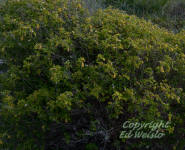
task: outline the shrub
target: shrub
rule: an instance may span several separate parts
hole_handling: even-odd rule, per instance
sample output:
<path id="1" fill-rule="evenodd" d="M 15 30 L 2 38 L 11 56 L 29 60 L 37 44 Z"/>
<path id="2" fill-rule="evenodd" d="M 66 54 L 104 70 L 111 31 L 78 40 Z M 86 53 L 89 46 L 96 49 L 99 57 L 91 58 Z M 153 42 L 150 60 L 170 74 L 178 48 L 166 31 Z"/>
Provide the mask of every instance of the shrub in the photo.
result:
<path id="1" fill-rule="evenodd" d="M 104 10 L 100 10 L 92 16 L 88 16 L 88 12 L 85 10 L 81 1 L 56 0 L 55 1 L 49 0 L 45 1 L 39 0 L 8 0 L 0 12 L 1 19 L 0 26 L 1 37 L 0 52 L 8 67 L 8 71 L 1 76 L 2 91 L 1 93 L 0 134 L 1 138 L 0 145 L 3 148 L 22 150 L 77 149 L 92 149 L 92 147 L 108 149 L 145 149 L 147 147 L 152 150 L 177 148 L 183 150 L 184 142 L 185 90 L 185 38 L 183 29 L 179 34 L 174 34 L 158 27 L 152 23 L 110 8 Z M 130 120 L 143 122 L 156 121 L 162 120 L 171 120 L 174 128 L 168 128 L 165 138 L 158 140 L 123 140 L 119 139 L 123 122 Z"/>

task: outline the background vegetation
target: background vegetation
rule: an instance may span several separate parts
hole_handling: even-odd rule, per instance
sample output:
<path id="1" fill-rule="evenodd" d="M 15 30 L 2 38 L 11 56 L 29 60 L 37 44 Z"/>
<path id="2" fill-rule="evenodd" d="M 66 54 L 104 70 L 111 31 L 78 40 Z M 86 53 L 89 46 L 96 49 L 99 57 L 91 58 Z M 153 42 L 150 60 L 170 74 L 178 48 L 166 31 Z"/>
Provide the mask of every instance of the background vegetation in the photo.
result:
<path id="1" fill-rule="evenodd" d="M 182 29 L 185 29 L 185 1 L 183 0 L 101 0 L 105 7 L 110 5 L 116 8 L 118 8 L 127 12 L 127 13 L 136 15 L 139 17 L 143 17 L 148 20 L 150 20 L 154 23 L 159 25 L 160 27 L 164 27 L 174 32 L 178 32 Z"/>
<path id="2" fill-rule="evenodd" d="M 181 29 L 177 34 L 142 18 L 127 14 L 121 10 L 109 8 L 97 10 L 102 6 L 97 2 L 93 10 L 87 11 L 90 3 L 77 0 L 7 0 L 0 10 L 0 56 L 5 62 L 7 71 L 0 75 L 0 149 L 19 150 L 70 150 L 74 149 L 81 150 L 118 150 L 129 149 L 171 150 L 174 149 L 183 150 L 185 143 L 185 70 L 185 30 Z M 163 138 L 154 140 L 148 139 L 143 140 L 139 139 L 120 139 L 119 136 L 122 130 L 122 124 L 128 120 L 143 122 L 158 121 L 163 120 L 172 122 L 171 126 L 163 132 L 167 135 Z M 144 9 L 145 3 L 139 9 Z M 153 11 L 160 11 L 156 7 Z"/>

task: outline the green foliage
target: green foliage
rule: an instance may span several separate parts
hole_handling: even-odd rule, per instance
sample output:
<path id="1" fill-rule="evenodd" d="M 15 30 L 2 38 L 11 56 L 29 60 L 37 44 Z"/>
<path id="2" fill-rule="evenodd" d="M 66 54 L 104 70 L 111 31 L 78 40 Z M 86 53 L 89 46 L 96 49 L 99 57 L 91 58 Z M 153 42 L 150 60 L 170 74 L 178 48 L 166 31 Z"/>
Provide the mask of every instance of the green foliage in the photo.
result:
<path id="1" fill-rule="evenodd" d="M 157 150 L 160 147 L 168 149 L 172 147 L 180 147 L 184 144 L 183 138 L 184 134 L 185 108 L 185 30 L 183 30 L 177 34 L 170 32 L 144 20 L 110 8 L 104 10 L 100 10 L 91 16 L 88 15 L 88 11 L 83 7 L 83 2 L 79 1 L 59 0 L 49 0 L 45 1 L 39 0 L 8 0 L 4 6 L 0 11 L 0 39 L 4 39 L 0 42 L 0 54 L 8 67 L 8 71 L 0 76 L 1 87 L 0 139 L 0 147 L 5 148 L 21 150 L 33 149 L 37 150 L 48 149 L 96 149 L 100 148 L 113 149 L 116 147 L 122 149 L 135 149 L 138 145 L 143 149 L 147 147 Z M 171 120 L 175 128 L 166 132 L 166 137 L 157 142 L 153 141 L 120 141 L 119 136 L 121 131 L 122 123 L 127 120 L 147 121 L 162 120 Z"/>
<path id="2" fill-rule="evenodd" d="M 97 144 L 91 143 L 86 145 L 86 149 L 84 150 L 98 150 L 98 147 L 95 145 Z"/>

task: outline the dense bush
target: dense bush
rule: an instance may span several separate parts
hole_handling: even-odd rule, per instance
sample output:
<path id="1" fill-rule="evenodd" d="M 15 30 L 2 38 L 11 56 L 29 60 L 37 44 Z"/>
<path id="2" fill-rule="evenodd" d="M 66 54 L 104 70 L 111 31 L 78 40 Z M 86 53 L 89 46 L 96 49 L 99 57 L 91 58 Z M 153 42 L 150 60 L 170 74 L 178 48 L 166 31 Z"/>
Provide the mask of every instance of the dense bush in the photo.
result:
<path id="1" fill-rule="evenodd" d="M 100 10 L 92 16 L 88 16 L 88 11 L 84 9 L 83 3 L 79 1 L 57 0 L 18 0 L 8 0 L 4 6 L 0 11 L 1 22 L 0 23 L 0 50 L 1 57 L 5 60 L 9 70 L 1 76 L 1 86 L 0 139 L 0 145 L 1 149 L 6 148 L 20 150 L 49 150 L 96 149 L 149 149 L 153 150 L 182 149 L 185 144 L 184 138 L 185 104 L 185 33 L 184 29 L 179 34 L 174 34 L 158 27 L 149 22 L 134 16 L 130 16 L 120 11 L 109 8 L 104 10 Z M 123 122 L 130 120 L 144 122 L 157 121 L 161 120 L 172 121 L 172 126 L 165 131 L 166 135 L 163 139 L 155 140 L 145 140 L 137 139 L 123 140 L 119 139 Z"/>

